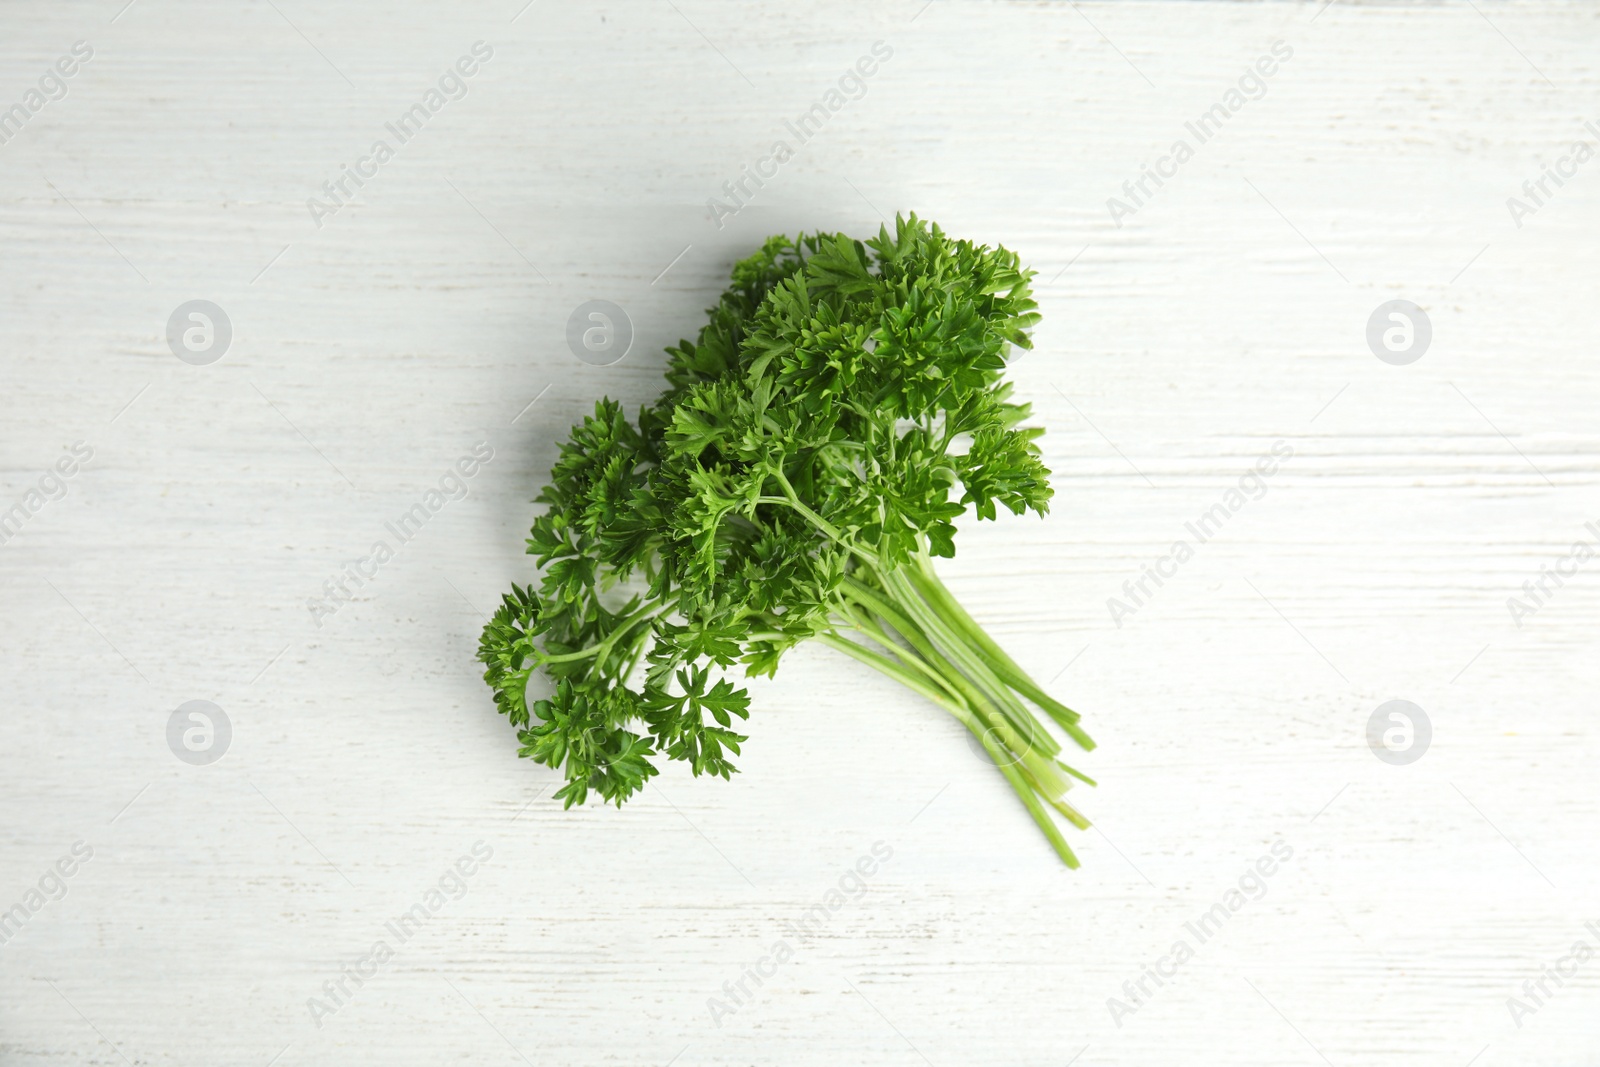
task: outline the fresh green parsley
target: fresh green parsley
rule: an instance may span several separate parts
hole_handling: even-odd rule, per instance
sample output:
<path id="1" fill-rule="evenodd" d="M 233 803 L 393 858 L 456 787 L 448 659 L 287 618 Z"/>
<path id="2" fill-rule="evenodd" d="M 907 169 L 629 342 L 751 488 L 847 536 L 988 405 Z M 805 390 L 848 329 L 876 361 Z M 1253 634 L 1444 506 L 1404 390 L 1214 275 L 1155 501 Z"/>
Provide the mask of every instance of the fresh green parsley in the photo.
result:
<path id="1" fill-rule="evenodd" d="M 968 511 L 993 520 L 997 507 L 1045 514 L 1052 493 L 1024 404 L 1012 402 L 1003 375 L 1012 348 L 1031 348 L 1028 331 L 1039 320 L 1026 271 L 1013 252 L 956 240 L 913 215 L 865 242 L 835 233 L 773 238 L 733 269 L 732 281 L 696 340 L 668 349 L 667 392 L 631 420 L 618 403 L 603 398 L 562 445 L 527 543 L 541 570 L 536 584 L 512 587 L 483 634 L 479 654 L 499 708 L 519 731 L 520 754 L 563 772 L 567 781 L 557 794 L 570 807 L 594 794 L 619 805 L 655 775 L 660 757 L 686 761 L 695 775 L 732 775 L 750 699 L 723 672 L 741 663 L 748 675 L 774 675 L 786 650 L 813 639 L 868 665 L 944 707 L 977 737 L 1068 867 L 1079 865 L 1051 812 L 1084 829 L 1089 822 L 1063 799 L 1073 780 L 1092 781 L 1060 760 L 1061 745 L 1033 708 L 1085 751 L 1094 747 L 1074 712 L 1044 691 L 985 633 L 938 579 L 931 558 L 954 556 L 955 520 Z"/>

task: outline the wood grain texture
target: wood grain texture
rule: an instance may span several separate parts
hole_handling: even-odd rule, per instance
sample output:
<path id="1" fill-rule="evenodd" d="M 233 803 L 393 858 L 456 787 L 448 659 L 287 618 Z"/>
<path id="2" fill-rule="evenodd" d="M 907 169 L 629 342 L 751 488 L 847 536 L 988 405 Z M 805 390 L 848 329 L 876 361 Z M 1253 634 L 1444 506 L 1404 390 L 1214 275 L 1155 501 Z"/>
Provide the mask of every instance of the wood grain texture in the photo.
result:
<path id="1" fill-rule="evenodd" d="M 1597 1063 L 1599 960 L 1583 964 L 1517 1026 L 1506 1004 L 1600 922 L 1595 709 L 1600 563 L 1582 569 L 1518 627 L 1505 603 L 1600 521 L 1596 271 L 1600 162 L 1588 162 L 1518 228 L 1505 204 L 1600 119 L 1600 10 L 1581 4 L 795 2 L 443 3 L 10 3 L 0 47 L 0 109 L 17 101 L 80 39 L 95 55 L 0 151 L 0 356 L 4 361 L 0 510 L 12 507 L 74 441 L 94 457 L 0 549 L 6 741 L 0 752 L 0 909 L 20 902 L 79 840 L 94 853 L 0 950 L 0 1064 L 1050 1065 L 1564 1065 Z M 472 661 L 482 612 L 528 568 L 521 541 L 559 436 L 602 394 L 639 404 L 658 392 L 662 346 L 694 331 L 734 260 L 772 231 L 867 230 L 912 208 L 958 235 L 1009 245 L 1038 270 L 1044 320 L 1014 376 L 1035 407 L 1058 496 L 1050 518 L 967 525 L 945 580 L 1027 668 L 1083 713 L 1096 738 L 1080 872 L 1063 871 L 1001 780 L 948 717 L 826 649 L 802 649 L 756 691 L 751 743 L 734 783 L 693 781 L 674 767 L 627 810 L 559 810 L 553 773 L 519 760 Z M 316 625 L 304 603 L 482 440 L 495 458 L 335 615 Z M 724 228 L 704 206 L 880 39 L 893 56 Z M 494 57 L 320 229 L 305 205 L 480 39 Z M 1279 39 L 1294 56 L 1119 229 L 1105 206 Z M 1294 456 L 1130 618 L 1115 626 L 1106 605 L 1278 441 Z M 307 1006 L 481 840 L 494 855 L 320 1027 Z M 1294 855 L 1135 1012 L 1115 1020 L 1106 1003 L 1160 959 L 1278 841 Z M 567 315 L 593 297 L 623 305 L 637 334 L 621 364 L 591 368 L 566 351 Z M 1379 363 L 1363 338 L 1373 308 L 1403 297 L 1428 311 L 1433 346 L 1410 367 Z M 167 349 L 167 316 L 191 298 L 223 306 L 235 333 L 224 359 L 190 367 Z M 1411 766 L 1380 763 L 1364 740 L 1369 715 L 1397 696 L 1427 710 L 1434 741 Z M 193 698 L 224 708 L 234 736 L 220 763 L 188 767 L 167 749 L 168 716 Z M 812 937 L 790 931 L 878 841 L 893 854 Z M 784 939 L 795 952 L 743 1007 L 715 1023 L 707 1004 Z"/>

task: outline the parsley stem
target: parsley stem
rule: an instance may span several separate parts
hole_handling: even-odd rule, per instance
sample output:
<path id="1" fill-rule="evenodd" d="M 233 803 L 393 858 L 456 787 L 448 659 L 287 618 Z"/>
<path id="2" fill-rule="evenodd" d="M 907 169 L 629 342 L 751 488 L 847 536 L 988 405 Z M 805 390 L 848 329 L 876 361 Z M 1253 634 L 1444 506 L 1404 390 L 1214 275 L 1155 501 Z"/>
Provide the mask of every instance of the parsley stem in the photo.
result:
<path id="1" fill-rule="evenodd" d="M 999 692 L 1027 717 L 1023 720 L 1032 737 L 1044 736 L 1049 742 L 1035 747 L 1045 748 L 1051 757 L 1059 755 L 1060 748 L 1038 722 L 1017 703 L 1009 690 L 1013 687 L 1049 712 L 1048 697 L 988 636 L 937 579 L 923 554 L 920 567 L 927 580 L 919 583 L 913 570 L 910 583 L 917 593 L 936 585 L 936 594 L 924 594 L 930 608 L 952 632 L 940 638 L 960 642 L 961 637 L 970 637 L 975 645 L 978 656 L 996 677 L 997 684 L 989 688 Z M 1094 781 L 1058 759 L 1052 759 L 1050 764 L 1034 769 L 1046 796 L 1058 796 L 1071 783 L 1060 779 L 1057 769 L 1091 785 Z M 1052 718 L 1086 750 L 1094 748 L 1094 743 L 1077 724 L 1077 715 L 1063 706 L 1055 705 L 1072 717 L 1066 720 L 1052 713 Z M 984 646 L 978 643 L 979 638 L 998 653 L 992 658 L 983 654 Z M 1083 817 L 1074 812 L 1068 817 L 1075 822 Z"/>
<path id="2" fill-rule="evenodd" d="M 879 560 L 869 552 L 857 545 L 829 522 L 802 502 L 779 466 L 771 471 L 783 489 L 787 503 L 832 540 L 868 564 L 876 564 Z M 774 499 L 763 497 L 759 500 L 770 501 Z"/>
<path id="3" fill-rule="evenodd" d="M 863 583 L 847 578 L 846 591 L 886 617 L 892 616 L 899 621 L 892 624 L 916 646 L 924 659 L 938 666 L 948 679 L 947 689 L 959 688 L 971 707 L 977 709 L 994 724 L 993 729 L 1009 752 L 1024 763 L 1024 770 L 1044 797 L 1053 802 L 1066 792 L 1071 783 L 1061 777 L 1061 770 L 1083 777 L 1053 758 L 1060 750 L 1054 739 L 1000 682 L 968 677 L 945 657 L 941 656 L 917 628 Z M 888 644 L 902 659 L 912 662 L 909 652 Z M 960 647 L 960 635 L 951 634 L 951 646 Z M 1083 818 L 1075 812 L 1069 817 L 1075 820 Z M 1020 729 L 1027 739 L 1017 735 Z"/>
<path id="4" fill-rule="evenodd" d="M 876 614 L 913 646 L 915 653 L 897 646 L 879 627 L 857 624 L 852 627 L 896 654 L 894 661 L 834 634 L 828 643 L 898 679 L 948 709 L 959 694 L 972 721 L 968 723 L 1020 794 L 1055 845 L 1060 833 L 1040 804 L 1041 798 L 1081 829 L 1089 822 L 1061 798 L 1071 784 L 1060 772 L 1093 784 L 1091 780 L 1055 758 L 1061 746 L 1017 697 L 1013 689 L 1034 701 L 1086 750 L 1095 745 L 1077 725 L 1078 715 L 1049 697 L 963 609 L 933 571 L 924 546 L 918 545 L 918 557 L 906 567 L 890 566 L 858 546 L 800 500 L 781 470 L 773 471 L 786 496 L 758 498 L 758 502 L 790 505 L 817 529 L 861 559 L 861 569 L 883 585 L 883 596 L 866 583 L 847 575 L 842 595 Z M 934 679 L 948 699 L 935 698 L 926 682 L 907 671 L 907 662 Z M 1069 848 L 1062 858 L 1075 867 Z M 980 719 L 992 723 L 987 729 L 978 729 Z"/>
<path id="5" fill-rule="evenodd" d="M 891 605 L 871 587 L 852 577 L 846 576 L 843 583 L 845 595 L 871 610 L 880 616 L 926 658 L 933 658 L 935 653 L 931 644 L 918 628 L 897 609 Z"/>
<path id="6" fill-rule="evenodd" d="M 604 640 L 596 644 L 574 652 L 554 655 L 541 654 L 540 664 L 569 662 L 597 656 L 606 657 L 618 639 L 639 623 L 643 621 L 652 621 L 655 616 L 663 613 L 658 611 L 652 614 L 652 607 L 645 607 L 619 624 Z"/>
<path id="7" fill-rule="evenodd" d="M 971 617 L 938 578 L 925 551 L 920 549 L 915 567 L 911 569 L 912 580 L 920 592 L 939 608 L 947 619 L 959 630 L 971 637 L 979 652 L 996 674 L 1043 709 L 1086 750 L 1092 750 L 1096 744 L 1077 724 L 1081 716 L 1045 693 Z"/>
<path id="8" fill-rule="evenodd" d="M 931 639 L 999 708 L 1015 729 L 1029 739 L 1030 746 L 1044 749 L 1052 757 L 1061 750 L 1049 733 L 972 649 L 971 644 L 955 631 L 928 605 L 901 569 L 890 569 L 881 574 L 886 586 L 894 593 L 899 604 L 921 626 Z"/>
<path id="9" fill-rule="evenodd" d="M 898 663 L 879 653 L 874 652 L 832 631 L 817 635 L 817 639 L 828 646 L 844 653 L 898 681 L 949 711 L 976 733 L 982 733 L 976 727 L 976 720 L 970 708 L 930 685 Z"/>
<path id="10" fill-rule="evenodd" d="M 964 698 L 960 691 L 934 668 L 921 656 L 895 643 L 880 627 L 868 620 L 855 619 L 852 627 L 896 656 L 902 662 L 924 673 L 943 689 L 953 700 L 960 701 Z"/>
<path id="11" fill-rule="evenodd" d="M 898 681 L 949 711 L 975 736 L 998 767 L 1061 859 L 1070 869 L 1077 869 L 1080 864 L 1055 822 L 1045 808 L 1036 789 L 1027 776 L 1015 766 L 1015 759 L 991 735 L 990 731 L 982 729 L 971 709 L 943 695 L 899 664 L 834 633 L 819 634 L 817 639 Z M 1050 800 L 1051 805 L 1066 815 L 1070 808 L 1058 800 Z"/>

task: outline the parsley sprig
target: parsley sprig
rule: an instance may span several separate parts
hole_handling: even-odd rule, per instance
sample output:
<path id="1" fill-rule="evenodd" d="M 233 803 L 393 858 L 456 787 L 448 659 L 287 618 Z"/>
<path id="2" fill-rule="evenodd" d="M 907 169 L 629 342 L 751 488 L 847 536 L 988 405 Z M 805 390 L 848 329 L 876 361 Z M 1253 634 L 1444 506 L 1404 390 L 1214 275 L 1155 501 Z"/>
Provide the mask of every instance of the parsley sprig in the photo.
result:
<path id="1" fill-rule="evenodd" d="M 931 559 L 954 556 L 955 519 L 968 511 L 992 520 L 1000 508 L 1045 514 L 1052 493 L 1023 405 L 1002 378 L 1011 350 L 1032 347 L 1027 332 L 1039 319 L 1026 271 L 1012 252 L 953 239 L 913 215 L 865 242 L 834 233 L 772 238 L 733 270 L 732 281 L 697 338 L 668 349 L 667 391 L 632 421 L 612 399 L 602 399 L 562 446 L 527 543 L 541 570 L 537 585 L 514 586 L 484 630 L 479 653 L 499 708 L 519 730 L 520 753 L 565 773 L 558 795 L 569 807 L 595 794 L 619 805 L 656 774 L 659 756 L 688 762 L 694 774 L 732 775 L 750 699 L 723 674 L 741 663 L 749 675 L 773 675 L 787 650 L 813 638 L 893 678 L 944 708 L 976 735 L 1068 867 L 1078 864 L 1051 812 L 1084 829 L 1089 823 L 1063 798 L 1074 779 L 1093 782 L 1060 760 L 1061 744 L 1035 711 L 1084 750 L 1094 747 L 1074 712 L 1042 690 L 982 629 L 939 581 Z"/>

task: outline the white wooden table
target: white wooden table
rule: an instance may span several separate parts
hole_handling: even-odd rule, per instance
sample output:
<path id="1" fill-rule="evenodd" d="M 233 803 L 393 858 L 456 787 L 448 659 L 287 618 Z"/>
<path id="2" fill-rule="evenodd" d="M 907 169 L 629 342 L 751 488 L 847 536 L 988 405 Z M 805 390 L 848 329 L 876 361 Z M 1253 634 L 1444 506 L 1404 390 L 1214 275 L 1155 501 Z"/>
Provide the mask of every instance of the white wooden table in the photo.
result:
<path id="1" fill-rule="evenodd" d="M 1540 976 L 1581 942 L 1600 950 L 1595 710 L 1600 565 L 1568 555 L 1600 519 L 1596 280 L 1600 166 L 1568 155 L 1600 115 L 1600 10 L 1580 4 L 787 3 L 357 3 L 14 2 L 2 16 L 0 108 L 21 105 L 0 148 L 0 356 L 4 361 L 0 510 L 23 508 L 0 553 L 4 600 L 0 868 L 0 1064 L 1078 1065 L 1569 1065 L 1595 1062 L 1600 960 L 1566 959 L 1561 984 Z M 1036 269 L 1045 319 L 1014 377 L 1035 406 L 1058 495 L 1050 518 L 969 525 L 943 574 L 966 604 L 1096 735 L 1079 872 L 1062 870 L 1005 785 L 948 717 L 826 649 L 802 649 L 756 691 L 750 742 L 734 783 L 693 781 L 675 764 L 626 810 L 559 810 L 554 773 L 519 759 L 473 662 L 482 612 L 530 569 L 521 542 L 558 438 L 602 394 L 637 405 L 660 390 L 661 347 L 695 331 L 733 262 L 773 231 L 869 230 L 912 208 L 958 235 L 1009 245 Z M 590 367 L 567 350 L 567 316 L 591 298 L 623 306 L 635 335 L 621 363 Z M 1420 360 L 1392 366 L 1367 347 L 1368 316 L 1392 299 L 1421 306 L 1433 336 Z M 1368 720 L 1389 699 L 1414 701 L 1432 726 L 1422 757 L 1395 766 L 1368 747 Z M 196 766 L 169 748 L 168 720 L 187 701 L 211 701 L 232 727 L 222 759 Z M 403 544 L 388 530 L 481 441 L 493 456 Z M 794 152 L 735 214 L 706 206 L 782 139 Z M 231 339 L 196 333 L 169 346 L 167 320 L 193 299 L 222 308 Z M 1227 491 L 1278 442 L 1293 454 L 1232 510 Z M 331 615 L 306 608 L 349 563 L 369 571 Z M 1159 563 L 1168 577 L 1116 622 L 1106 602 Z M 1559 564 L 1565 582 L 1516 620 L 1506 601 Z M 827 93 L 882 41 L 874 72 L 829 111 Z M 1237 97 L 1227 96 L 1279 40 L 1293 53 Z M 1221 502 L 1228 519 L 1201 545 L 1184 526 Z M 787 127 L 820 101 L 829 118 L 801 144 Z M 1171 175 L 1127 200 L 1146 163 Z M 1547 163 L 1569 176 L 1528 200 Z"/>

